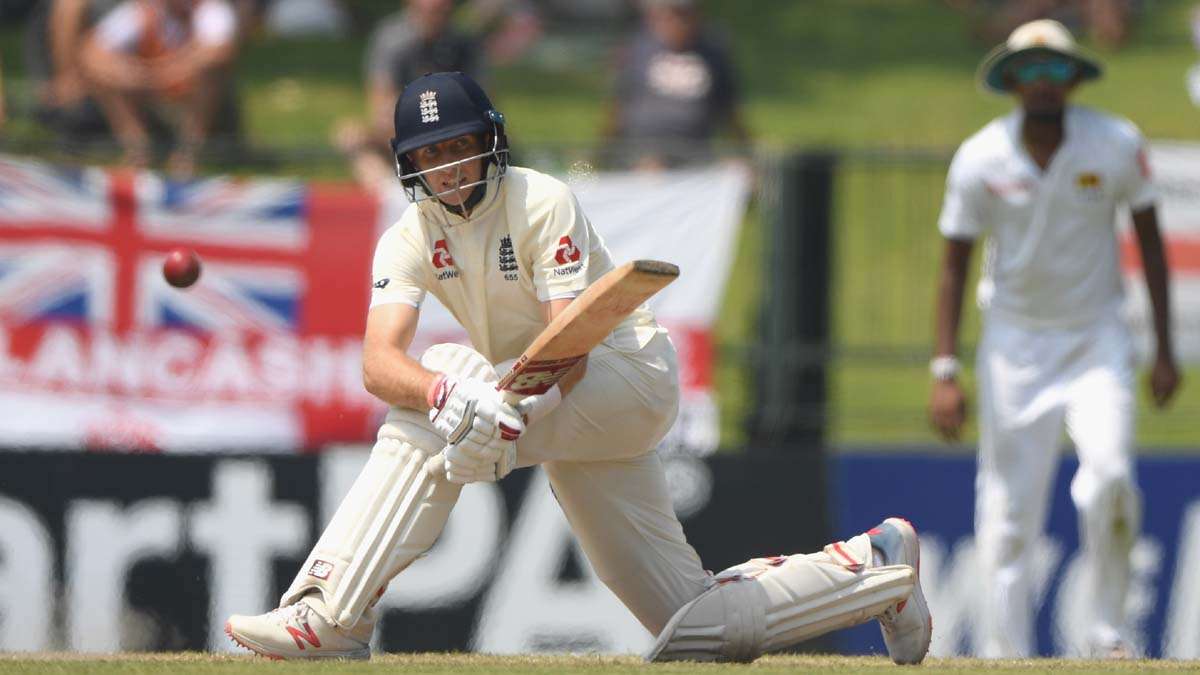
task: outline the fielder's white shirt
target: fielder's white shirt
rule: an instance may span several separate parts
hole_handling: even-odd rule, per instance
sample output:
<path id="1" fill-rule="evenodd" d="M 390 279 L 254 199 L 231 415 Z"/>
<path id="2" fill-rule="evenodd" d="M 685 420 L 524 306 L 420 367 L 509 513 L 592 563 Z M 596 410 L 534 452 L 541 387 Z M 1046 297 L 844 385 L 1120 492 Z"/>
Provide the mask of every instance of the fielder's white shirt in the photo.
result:
<path id="1" fill-rule="evenodd" d="M 1123 293 L 1116 236 L 1116 209 L 1123 204 L 1136 211 L 1153 205 L 1156 198 L 1144 154 L 1144 141 L 1137 127 L 1127 120 L 1082 107 L 1071 106 L 1064 112 L 1065 137 L 1044 172 L 1025 150 L 1021 135 L 1023 112 L 1019 110 L 991 122 L 961 145 L 951 164 L 938 228 L 946 238 L 973 240 L 988 234 L 983 273 L 978 290 L 979 305 L 987 310 L 1031 326 L 1068 326 L 1086 323 L 1118 307 Z"/>
<path id="2" fill-rule="evenodd" d="M 604 242 L 587 219 L 568 186 L 553 177 L 525 168 L 509 167 L 496 195 L 487 195 L 467 221 L 427 199 L 408 209 L 381 237 L 375 250 L 371 307 L 399 301 L 419 308 L 427 292 L 433 294 L 467 331 L 474 348 L 493 363 L 519 356 L 545 326 L 542 303 L 547 300 L 574 297 L 614 266 Z M 657 333 L 662 331 L 644 305 L 627 318 L 604 342 L 618 351 L 635 352 L 643 347 Z"/>

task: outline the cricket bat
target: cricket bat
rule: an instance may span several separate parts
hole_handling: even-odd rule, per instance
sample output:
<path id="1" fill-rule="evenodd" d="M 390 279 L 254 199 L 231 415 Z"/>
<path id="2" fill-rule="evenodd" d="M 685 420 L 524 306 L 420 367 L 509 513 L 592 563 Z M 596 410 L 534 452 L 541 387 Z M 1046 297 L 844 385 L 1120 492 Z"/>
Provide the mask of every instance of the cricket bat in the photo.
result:
<path id="1" fill-rule="evenodd" d="M 607 337 L 628 315 L 679 276 L 679 268 L 671 263 L 649 260 L 635 260 L 615 268 L 604 275 L 573 300 L 530 344 L 496 386 L 504 393 L 507 401 L 514 404 L 527 396 L 545 393 L 559 381 L 569 370 Z"/>

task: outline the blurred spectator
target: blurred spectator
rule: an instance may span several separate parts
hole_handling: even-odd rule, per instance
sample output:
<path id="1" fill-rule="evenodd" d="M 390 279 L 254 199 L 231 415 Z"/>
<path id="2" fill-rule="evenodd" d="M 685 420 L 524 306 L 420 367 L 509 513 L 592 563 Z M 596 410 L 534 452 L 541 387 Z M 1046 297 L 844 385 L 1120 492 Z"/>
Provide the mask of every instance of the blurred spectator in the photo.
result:
<path id="1" fill-rule="evenodd" d="M 1101 47 L 1112 49 L 1120 47 L 1128 37 L 1130 22 L 1135 10 L 1140 3 L 1136 0 L 947 0 L 950 5 L 974 15 L 975 30 L 979 38 L 989 43 L 1001 40 L 1018 26 L 1035 19 L 1046 18 L 1057 20 L 1079 32 L 1087 32 L 1092 40 Z"/>
<path id="2" fill-rule="evenodd" d="M 714 138 L 724 131 L 729 132 L 735 141 L 745 144 L 750 141 L 739 112 L 739 95 L 734 67 L 725 47 L 704 25 L 699 9 L 693 0 L 641 0 L 645 25 L 626 48 L 619 63 L 615 89 L 603 135 L 615 145 L 616 163 L 642 169 L 656 169 L 699 161 L 711 156 Z"/>
<path id="3" fill-rule="evenodd" d="M 1190 98 L 1194 105 L 1200 108 L 1200 62 L 1192 65 L 1187 72 L 1186 79 L 1188 93 Z M 1196 4 L 1193 8 L 1191 15 L 1191 33 L 1193 44 L 1198 51 L 1200 51 L 1200 4 Z"/>
<path id="4" fill-rule="evenodd" d="M 367 125 L 355 120 L 342 120 L 335 126 L 333 142 L 350 160 L 353 172 L 360 183 L 376 189 L 394 180 L 394 170 L 388 149 L 393 127 L 393 114 L 396 101 L 405 84 L 426 73 L 448 71 L 461 71 L 476 79 L 482 79 L 478 42 L 472 36 L 455 28 L 452 23 L 454 0 L 409 0 L 404 10 L 385 18 L 373 31 L 368 41 L 365 68 L 367 115 Z"/>
<path id="5" fill-rule="evenodd" d="M 34 117 L 42 124 L 52 129 L 61 140 L 70 144 L 91 138 L 108 137 L 110 133 L 106 119 L 95 102 L 88 94 L 80 64 L 80 55 L 84 37 L 99 18 L 118 4 L 120 0 L 42 0 L 33 10 L 27 23 L 24 44 L 25 71 L 33 86 L 34 96 Z"/>
<path id="6" fill-rule="evenodd" d="M 2 63 L 0 63 L 0 131 L 2 131 L 7 118 L 3 81 L 3 70 Z"/>
<path id="7" fill-rule="evenodd" d="M 97 99 L 125 153 L 125 161 L 138 167 L 148 163 L 154 137 L 165 134 L 175 144 L 167 163 L 168 172 L 184 178 L 194 172 L 197 153 L 213 134 L 238 135 L 238 114 L 234 100 L 231 71 L 238 47 L 237 15 L 229 0 L 125 0 L 102 18 L 88 33 L 83 46 L 81 65 L 89 91 Z"/>
<path id="8" fill-rule="evenodd" d="M 475 35 L 483 36 L 483 49 L 489 65 L 505 65 L 513 62 L 527 51 L 542 34 L 542 21 L 537 8 L 528 0 L 473 0 L 464 7 L 469 29 Z"/>

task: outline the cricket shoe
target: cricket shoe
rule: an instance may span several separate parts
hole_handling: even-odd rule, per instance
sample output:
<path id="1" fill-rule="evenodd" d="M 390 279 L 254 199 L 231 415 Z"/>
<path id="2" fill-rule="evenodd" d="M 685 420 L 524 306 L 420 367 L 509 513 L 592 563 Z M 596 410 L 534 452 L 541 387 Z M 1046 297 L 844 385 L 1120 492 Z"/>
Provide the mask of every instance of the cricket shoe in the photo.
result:
<path id="1" fill-rule="evenodd" d="M 260 655 L 273 659 L 350 659 L 363 660 L 371 658 L 369 643 L 375 622 L 366 616 L 350 630 L 340 628 L 323 616 L 324 604 L 319 595 L 311 594 L 294 603 L 256 616 L 232 615 L 225 624 L 225 632 L 233 642 Z"/>
<path id="2" fill-rule="evenodd" d="M 929 649 L 932 632 L 932 618 L 920 585 L 919 572 L 920 553 L 917 533 L 911 523 L 902 518 L 892 517 L 886 519 L 878 526 L 868 531 L 872 547 L 879 553 L 885 565 L 910 565 L 916 574 L 912 592 L 906 599 L 891 607 L 878 617 L 886 647 L 893 661 L 898 664 L 917 664 L 923 660 Z"/>

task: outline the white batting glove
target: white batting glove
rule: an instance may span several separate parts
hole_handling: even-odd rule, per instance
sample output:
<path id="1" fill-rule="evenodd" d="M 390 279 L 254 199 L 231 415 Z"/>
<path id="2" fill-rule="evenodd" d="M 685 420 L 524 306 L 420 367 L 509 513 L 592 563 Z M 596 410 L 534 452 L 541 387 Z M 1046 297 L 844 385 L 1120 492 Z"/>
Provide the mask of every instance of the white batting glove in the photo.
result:
<path id="1" fill-rule="evenodd" d="M 443 467 L 448 481 L 460 484 L 466 484 L 476 482 L 493 482 L 502 479 L 514 468 L 516 460 L 516 445 L 514 441 L 494 440 L 487 444 L 482 445 L 465 440 L 446 447 L 443 452 Z"/>
<path id="2" fill-rule="evenodd" d="M 471 434 L 480 444 L 493 437 L 514 442 L 524 430 L 524 425 L 516 409 L 504 401 L 502 393 L 486 382 L 472 378 L 460 379 L 442 374 L 437 378 L 427 394 L 427 401 L 431 407 L 429 417 L 435 428 L 450 444 L 457 443 Z"/>
<path id="3" fill-rule="evenodd" d="M 430 418 L 438 432 L 444 436 L 448 443 L 442 454 L 447 481 L 463 484 L 480 481 L 495 481 L 504 477 L 514 468 L 516 461 L 516 439 L 525 430 L 520 414 L 510 405 L 504 402 L 501 393 L 488 383 L 473 379 L 459 379 L 443 375 L 434 384 L 427 397 L 431 405 Z"/>

